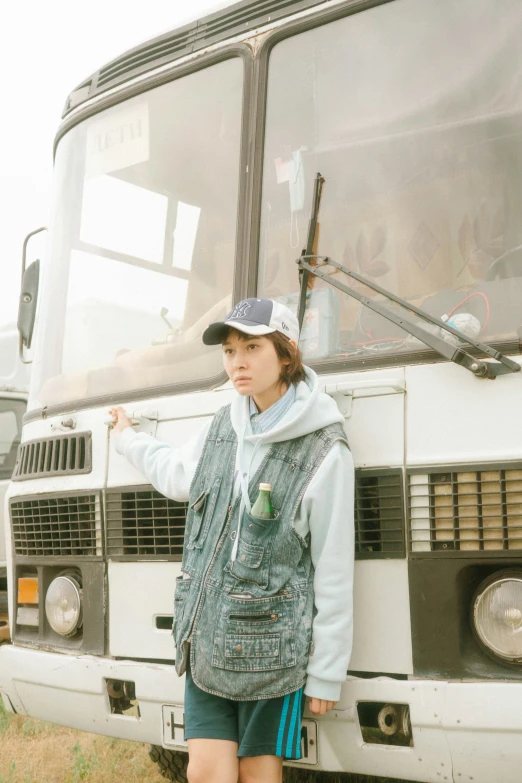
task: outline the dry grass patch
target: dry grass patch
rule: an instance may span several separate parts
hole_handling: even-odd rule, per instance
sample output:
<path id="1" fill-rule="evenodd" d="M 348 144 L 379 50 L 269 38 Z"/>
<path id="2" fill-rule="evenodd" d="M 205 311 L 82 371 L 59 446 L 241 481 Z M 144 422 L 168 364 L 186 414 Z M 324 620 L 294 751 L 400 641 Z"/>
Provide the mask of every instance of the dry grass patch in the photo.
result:
<path id="1" fill-rule="evenodd" d="M 5 714 L 0 698 L 0 783 L 115 783 L 120 780 L 129 783 L 166 783 L 148 757 L 148 747 L 140 743 L 119 740 L 86 733 L 23 717 Z"/>

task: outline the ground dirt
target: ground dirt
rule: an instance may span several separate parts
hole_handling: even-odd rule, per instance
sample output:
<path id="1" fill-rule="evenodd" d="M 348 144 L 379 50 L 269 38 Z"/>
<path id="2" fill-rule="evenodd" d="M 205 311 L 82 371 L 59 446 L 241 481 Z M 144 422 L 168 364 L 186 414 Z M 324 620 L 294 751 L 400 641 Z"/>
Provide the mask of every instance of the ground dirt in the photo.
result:
<path id="1" fill-rule="evenodd" d="M 160 783 L 165 781 L 148 758 L 148 745 L 89 734 L 5 712 L 0 698 L 0 783 Z M 328 775 L 289 768 L 285 774 L 285 783 L 403 783 L 387 779 L 345 775 Z"/>

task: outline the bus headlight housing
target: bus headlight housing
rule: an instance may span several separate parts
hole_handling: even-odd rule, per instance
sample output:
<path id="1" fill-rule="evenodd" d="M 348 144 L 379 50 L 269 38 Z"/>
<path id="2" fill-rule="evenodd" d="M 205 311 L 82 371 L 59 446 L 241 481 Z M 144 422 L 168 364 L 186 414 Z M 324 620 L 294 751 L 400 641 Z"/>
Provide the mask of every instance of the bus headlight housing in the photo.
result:
<path id="1" fill-rule="evenodd" d="M 479 587 L 475 595 L 473 606 L 473 619 L 474 629 L 479 639 L 489 652 L 499 659 L 507 663 L 522 663 L 522 572 L 510 571 L 502 571 L 486 579 Z"/>
<path id="2" fill-rule="evenodd" d="M 76 575 L 67 574 L 56 577 L 50 584 L 46 594 L 45 603 L 45 610 L 47 619 L 50 625 L 55 632 L 65 637 L 74 636 L 82 626 L 83 616 L 83 592 Z"/>

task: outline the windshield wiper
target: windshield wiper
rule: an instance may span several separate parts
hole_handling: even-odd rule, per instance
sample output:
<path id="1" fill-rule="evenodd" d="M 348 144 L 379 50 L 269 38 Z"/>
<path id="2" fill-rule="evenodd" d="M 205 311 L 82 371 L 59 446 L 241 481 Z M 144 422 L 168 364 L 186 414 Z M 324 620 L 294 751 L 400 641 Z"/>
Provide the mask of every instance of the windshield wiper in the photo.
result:
<path id="1" fill-rule="evenodd" d="M 311 219 L 309 226 L 307 245 L 302 255 L 296 262 L 300 271 L 300 284 L 299 323 L 300 329 L 303 321 L 308 283 L 310 275 L 314 275 L 351 297 L 415 337 L 447 359 L 465 368 L 478 377 L 491 379 L 501 375 L 520 371 L 520 365 L 486 344 L 472 338 L 379 286 L 328 257 L 315 255 L 312 249 L 317 236 L 319 205 L 324 179 L 318 172 L 315 182 Z M 476 358 L 461 347 L 434 334 L 422 325 L 415 324 L 377 302 L 335 279 L 319 268 L 326 266 L 331 266 L 357 281 L 425 321 L 463 341 L 479 351 L 496 360 L 496 365 Z M 312 259 L 316 261 L 317 266 L 310 263 Z"/>

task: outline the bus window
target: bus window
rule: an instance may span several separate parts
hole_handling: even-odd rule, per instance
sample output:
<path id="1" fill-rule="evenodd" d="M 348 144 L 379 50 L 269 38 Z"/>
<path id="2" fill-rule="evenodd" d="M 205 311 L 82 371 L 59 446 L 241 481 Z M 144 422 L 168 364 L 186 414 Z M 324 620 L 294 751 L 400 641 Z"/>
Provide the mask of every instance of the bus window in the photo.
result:
<path id="1" fill-rule="evenodd" d="M 463 0 L 443 9 L 437 0 L 402 0 L 352 15 L 282 41 L 273 48 L 269 62 L 260 243 L 258 294 L 296 304 L 298 283 L 295 261 L 305 243 L 314 178 L 318 171 L 326 178 L 320 215 L 319 251 L 438 317 L 470 313 L 483 341 L 514 344 L 521 321 L 519 304 L 522 294 L 522 229 L 518 218 L 522 205 L 522 51 L 519 44 L 522 28 L 522 7 L 518 0 L 506 0 L 500 9 L 488 0 Z M 363 306 L 316 279 L 310 298 L 303 332 L 305 355 L 308 359 L 377 357 L 422 350 L 424 345 Z"/>
<path id="2" fill-rule="evenodd" d="M 45 405 L 213 378 L 222 371 L 220 350 L 204 348 L 199 337 L 208 323 L 226 314 L 231 306 L 236 241 L 243 78 L 242 60 L 234 57 L 151 90 L 95 115 L 70 130 L 58 144 L 55 170 L 56 188 L 50 258 L 41 296 L 42 321 L 33 376 L 32 398 Z"/>

